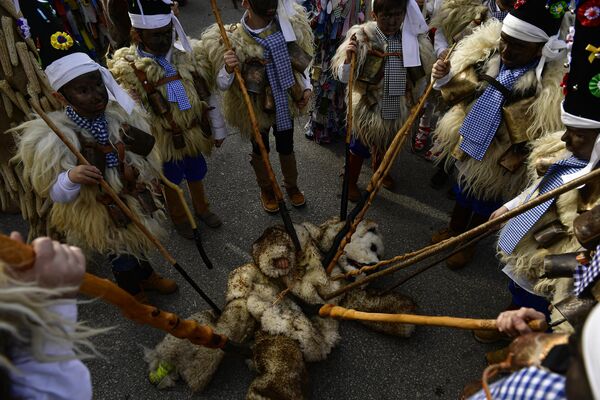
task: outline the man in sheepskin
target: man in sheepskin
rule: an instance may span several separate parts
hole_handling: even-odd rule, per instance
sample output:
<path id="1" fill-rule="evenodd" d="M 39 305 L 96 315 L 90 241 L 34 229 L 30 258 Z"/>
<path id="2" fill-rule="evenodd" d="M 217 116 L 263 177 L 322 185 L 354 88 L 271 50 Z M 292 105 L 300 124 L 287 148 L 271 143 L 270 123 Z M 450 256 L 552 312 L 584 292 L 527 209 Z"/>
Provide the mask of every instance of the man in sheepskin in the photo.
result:
<path id="1" fill-rule="evenodd" d="M 364 159 L 373 156 L 373 170 L 379 166 L 390 143 L 409 115 L 411 108 L 421 95 L 428 79 L 429 68 L 434 60 L 432 45 L 427 35 L 428 27 L 415 0 L 372 0 L 372 21 L 352 27 L 332 60 L 332 69 L 340 81 L 349 82 L 351 54 L 356 53 L 355 83 L 352 95 L 353 120 L 351 150 L 349 161 L 349 178 L 348 199 L 354 202 L 358 201 L 361 195 L 357 183 Z M 389 175 L 384 177 L 383 186 L 391 190 L 395 184 Z"/>
<path id="2" fill-rule="evenodd" d="M 439 59 L 433 67 L 432 77 L 437 79 L 436 88 L 441 88 L 441 95 L 452 107 L 439 122 L 435 134 L 436 145 L 448 167 L 455 166 L 457 181 L 454 190 L 456 201 L 449 227 L 433 235 L 431 240 L 435 243 L 459 234 L 484 222 L 502 203 L 502 199 L 512 198 L 527 184 L 525 163 L 530 141 L 561 128 L 560 113 L 561 90 L 560 84 L 564 70 L 564 42 L 558 40 L 559 29 L 565 10 L 562 2 L 539 0 L 528 0 L 520 3 L 502 22 L 490 19 L 461 41 L 447 63 Z M 475 249 L 471 246 L 449 258 L 447 264 L 451 269 L 461 268 L 471 260 Z"/>
<path id="3" fill-rule="evenodd" d="M 238 85 L 234 83 L 233 69 L 239 65 L 248 87 L 263 141 L 269 152 L 269 131 L 273 131 L 286 191 L 294 208 L 305 206 L 305 197 L 298 187 L 298 173 L 293 139 L 294 127 L 294 118 L 307 112 L 307 105 L 312 93 L 309 70 L 313 54 L 313 34 L 305 10 L 293 0 L 242 0 L 241 4 L 246 10 L 240 22 L 226 27 L 231 42 L 234 50 L 225 50 L 218 27 L 214 24 L 202 36 L 202 40 L 214 69 L 218 87 L 223 90 L 224 114 L 228 124 L 240 129 L 242 135 L 252 141 L 251 163 L 260 191 L 260 199 L 264 210 L 270 213 L 277 213 L 279 208 L 257 145 L 252 138 L 252 129 L 241 92 Z"/>
<path id="4" fill-rule="evenodd" d="M 208 82 L 214 82 L 209 73 L 205 58 L 201 53 L 201 43 L 187 38 L 179 21 L 172 12 L 171 1 L 129 0 L 129 15 L 133 29 L 131 46 L 117 50 L 108 64 L 119 83 L 141 101 L 150 114 L 149 119 L 161 158 L 163 173 L 168 180 L 179 185 L 184 178 L 187 182 L 195 212 L 200 221 L 212 228 L 219 227 L 222 223 L 220 218 L 210 210 L 202 180 L 207 172 L 207 164 L 203 154 L 209 155 L 215 145 L 220 146 L 226 135 L 226 128 L 219 110 L 217 98 L 211 94 Z M 165 199 L 173 222 L 178 233 L 185 238 L 193 238 L 192 230 L 176 190 L 164 186 Z"/>
<path id="5" fill-rule="evenodd" d="M 62 31 L 62 25 L 49 5 L 37 2 L 22 3 L 22 11 L 29 21 L 33 38 L 40 47 L 40 56 L 51 86 L 66 109 L 47 114 L 71 142 L 80 149 L 92 165 L 80 165 L 75 156 L 41 118 L 26 122 L 14 129 L 18 146 L 15 161 L 22 165 L 23 179 L 30 183 L 35 196 L 42 199 L 51 198 L 53 202 L 48 218 L 48 226 L 50 230 L 64 236 L 68 243 L 108 256 L 117 284 L 143 302 L 148 302 L 145 290 L 156 290 L 163 294 L 173 293 L 177 288 L 175 281 L 163 278 L 154 272 L 146 257 L 155 246 L 139 230 L 98 185 L 102 177 L 123 200 L 149 231 L 157 235 L 163 233 L 161 226 L 164 217 L 156 191 L 159 174 L 158 157 L 153 149 L 154 138 L 143 131 L 149 129 L 145 116 L 107 70 L 89 58 L 75 40 L 67 33 Z"/>

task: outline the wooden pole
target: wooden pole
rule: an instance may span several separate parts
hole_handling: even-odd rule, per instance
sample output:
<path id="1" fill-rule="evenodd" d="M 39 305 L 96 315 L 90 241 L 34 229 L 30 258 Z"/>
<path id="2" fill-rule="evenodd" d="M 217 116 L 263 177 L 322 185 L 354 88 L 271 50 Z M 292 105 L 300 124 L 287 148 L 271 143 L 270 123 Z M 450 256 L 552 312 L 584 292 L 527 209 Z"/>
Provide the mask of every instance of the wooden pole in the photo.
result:
<path id="1" fill-rule="evenodd" d="M 269 156 L 261 136 L 255 112 L 239 67 L 234 67 L 234 73 L 247 108 L 248 113 L 252 128 L 252 134 L 254 140 L 258 146 L 263 163 L 267 171 L 268 177 L 279 205 L 279 211 L 285 226 L 286 230 L 291 237 L 295 247 L 296 251 L 301 251 L 301 246 L 289 214 L 287 210 L 283 194 L 274 174 L 272 167 L 269 160 Z M 216 0 L 211 0 L 211 7 L 221 34 L 224 46 L 231 51 L 232 46 L 226 32 Z"/>
<path id="2" fill-rule="evenodd" d="M 592 180 L 600 178 L 600 168 L 589 173 L 533 199 L 532 199 L 508 212 L 475 228 L 440 243 L 435 247 L 427 251 L 420 252 L 416 256 L 389 268 L 375 273 L 361 280 L 356 281 L 345 286 L 323 297 L 326 301 L 361 286 L 368 282 L 390 274 L 400 269 L 405 268 L 442 251 L 469 240 L 490 230 L 496 230 L 498 225 L 539 205 L 560 195 L 578 187 Z"/>
<path id="3" fill-rule="evenodd" d="M 105 180 L 101 178 L 100 183 L 101 187 L 142 233 L 149 240 L 154 244 L 161 254 L 184 278 L 194 289 L 211 307 L 216 312 L 220 314 L 221 312 L 217 305 L 212 301 L 179 264 L 176 260 L 161 243 L 146 227 L 139 219 L 119 197 Z M 35 111 L 46 123 L 50 128 L 69 149 L 76 157 L 79 163 L 83 165 L 91 165 L 74 145 L 70 141 L 58 127 L 41 108 L 36 102 L 29 102 Z"/>
<path id="4" fill-rule="evenodd" d="M 345 142 L 345 162 L 340 211 L 340 221 L 346 220 L 347 216 L 349 182 L 349 167 L 350 145 L 352 134 L 353 117 L 352 94 L 354 86 L 354 79 L 356 64 L 356 52 L 352 52 L 350 67 L 350 72 L 347 89 L 347 116 Z M 356 35 L 354 34 L 350 40 L 356 40 Z"/>
<path id="5" fill-rule="evenodd" d="M 385 154 L 381 163 L 373 175 L 367 188 L 368 197 L 366 202 L 357 204 L 362 208 L 349 225 L 348 221 L 342 232 L 344 236 L 338 235 L 334 241 L 325 259 L 324 264 L 327 265 L 327 273 L 330 274 L 343 252 L 345 247 L 351 240 L 352 236 L 356 230 L 359 223 L 363 220 L 365 215 L 377 194 L 383 182 L 383 178 L 389 173 L 395 160 L 401 149 L 410 129 L 422 110 L 433 88 L 435 80 L 432 80 L 428 85 L 425 91 L 417 103 L 412 109 L 408 118 L 396 134 L 393 140 Z M 456 45 L 455 43 L 450 49 L 444 61 L 448 60 Z"/>
<path id="6" fill-rule="evenodd" d="M 480 319 L 462 318 L 442 316 L 429 316 L 409 314 L 392 314 L 363 312 L 331 304 L 324 304 L 319 311 L 319 316 L 325 318 L 362 321 L 392 323 L 397 323 L 419 325 L 445 327 L 469 330 L 497 330 L 496 320 L 492 319 Z M 545 320 L 533 320 L 528 323 L 529 327 L 535 331 L 544 331 L 548 328 Z"/>

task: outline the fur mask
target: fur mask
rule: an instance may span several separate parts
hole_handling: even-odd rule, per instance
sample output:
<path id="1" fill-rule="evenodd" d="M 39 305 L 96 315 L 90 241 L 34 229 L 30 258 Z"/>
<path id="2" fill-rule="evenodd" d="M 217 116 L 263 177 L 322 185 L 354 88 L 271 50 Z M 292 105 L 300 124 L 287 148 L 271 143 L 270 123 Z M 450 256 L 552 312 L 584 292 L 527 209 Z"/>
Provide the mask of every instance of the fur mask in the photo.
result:
<path id="1" fill-rule="evenodd" d="M 294 246 L 292 240 L 283 226 L 277 225 L 266 229 L 259 239 L 255 241 L 252 247 L 252 255 L 255 265 L 257 265 L 263 274 L 273 278 L 284 276 L 290 273 L 296 267 L 296 258 Z"/>

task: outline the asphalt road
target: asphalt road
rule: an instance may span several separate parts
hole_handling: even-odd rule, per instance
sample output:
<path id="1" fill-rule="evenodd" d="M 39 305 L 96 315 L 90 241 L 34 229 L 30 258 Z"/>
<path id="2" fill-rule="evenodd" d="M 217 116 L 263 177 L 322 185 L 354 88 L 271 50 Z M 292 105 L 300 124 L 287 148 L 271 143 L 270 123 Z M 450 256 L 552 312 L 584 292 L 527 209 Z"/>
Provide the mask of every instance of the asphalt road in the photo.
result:
<path id="1" fill-rule="evenodd" d="M 341 326 L 342 341 L 325 361 L 308 365 L 311 399 L 455 399 L 464 384 L 479 377 L 484 367 L 484 352 L 494 348 L 476 343 L 470 332 L 440 328 L 420 327 L 410 339 L 399 339 L 372 332 L 355 323 L 343 322 Z M 242 140 L 237 132 L 231 131 L 224 145 L 208 160 L 209 172 L 205 182 L 213 210 L 223 217 L 224 225 L 216 230 L 203 230 L 204 245 L 216 268 L 210 272 L 201 263 L 193 243 L 179 239 L 173 230 L 165 244 L 179 262 L 219 305 L 223 305 L 228 272 L 249 260 L 249 248 L 267 226 L 281 222 L 277 216 L 268 216 L 260 207 L 257 188 L 249 163 L 250 144 Z M 80 305 L 80 318 L 95 327 L 114 326 L 113 330 L 94 340 L 104 357 L 86 361 L 92 374 L 95 399 L 242 399 L 253 376 L 245 362 L 233 356 L 227 356 L 205 392 L 195 395 L 182 383 L 174 389 L 160 392 L 148 382 L 142 347 L 153 347 L 162 339 L 164 333 L 126 321 L 117 310 L 99 301 Z M 379 222 L 389 257 L 419 248 L 428 243 L 431 233 L 446 224 L 453 202 L 446 197 L 446 188 L 438 192 L 427 185 L 434 170 L 432 164 L 404 150 L 391 173 L 398 183 L 395 193 L 383 190 L 368 213 L 368 217 Z M 453 273 L 441 264 L 398 289 L 416 301 L 420 314 L 491 318 L 509 301 L 504 277 L 495 258 L 492 239 L 488 239 L 478 247 L 475 261 L 467 268 Z M 304 139 L 302 121 L 296 125 L 295 141 L 300 171 L 299 185 L 307 197 L 307 208 L 290 211 L 294 222 L 309 221 L 317 224 L 338 213 L 341 180 L 339 174 L 343 164 L 343 143 L 337 143 L 324 147 Z M 186 316 L 208 307 L 168 264 L 156 256 L 154 260 L 155 268 L 178 281 L 181 289 L 172 296 L 151 298 L 159 307 Z M 192 0 L 181 11 L 181 20 L 189 35 L 195 37 L 213 20 L 208 1 Z M 25 224 L 16 216 L 0 215 L 0 231 L 25 230 Z M 89 272 L 110 278 L 110 268 L 98 258 L 89 261 Z M 230 1 L 221 0 L 225 22 L 233 22 L 242 14 L 232 8 Z M 364 167 L 360 182 L 365 186 L 371 173 L 370 168 Z M 273 153 L 272 160 L 280 180 L 277 157 Z M 395 279 L 388 277 L 386 284 Z"/>

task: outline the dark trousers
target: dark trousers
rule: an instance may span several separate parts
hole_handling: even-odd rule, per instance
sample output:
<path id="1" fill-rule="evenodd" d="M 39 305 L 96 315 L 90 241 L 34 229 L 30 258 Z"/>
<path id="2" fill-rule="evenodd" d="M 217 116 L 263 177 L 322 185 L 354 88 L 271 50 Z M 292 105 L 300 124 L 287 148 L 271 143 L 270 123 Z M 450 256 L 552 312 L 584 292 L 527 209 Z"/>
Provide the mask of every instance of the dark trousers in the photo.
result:
<path id="1" fill-rule="evenodd" d="M 290 129 L 282 131 L 278 131 L 276 126 L 273 126 L 273 134 L 275 138 L 276 147 L 276 151 L 280 154 L 285 155 L 289 155 L 293 153 L 294 149 L 293 134 L 294 130 L 293 127 Z M 270 152 L 269 136 L 269 131 L 264 131 L 266 132 L 261 132 L 261 136 L 266 148 L 267 152 Z M 256 142 L 252 139 L 252 145 L 253 153 L 259 155 L 260 151 L 258 146 Z"/>

